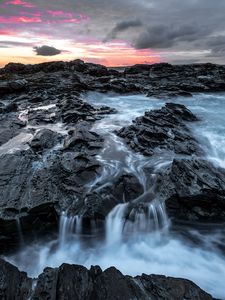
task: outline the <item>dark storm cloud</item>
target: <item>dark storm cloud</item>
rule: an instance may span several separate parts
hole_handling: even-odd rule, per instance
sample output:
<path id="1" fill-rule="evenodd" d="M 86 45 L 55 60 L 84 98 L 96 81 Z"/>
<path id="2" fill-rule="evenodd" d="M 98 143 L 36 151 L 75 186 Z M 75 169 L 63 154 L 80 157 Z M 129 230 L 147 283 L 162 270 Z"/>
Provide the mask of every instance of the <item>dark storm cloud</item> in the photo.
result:
<path id="1" fill-rule="evenodd" d="M 135 42 L 134 46 L 138 49 L 153 48 L 169 48 L 175 45 L 177 42 L 182 41 L 190 41 L 188 42 L 195 40 L 196 36 L 196 28 L 193 26 L 182 26 L 177 28 L 173 26 L 174 27 L 170 27 L 163 25 L 160 25 L 156 26 L 148 27 L 145 31 L 141 33 Z"/>
<path id="2" fill-rule="evenodd" d="M 109 41 L 116 38 L 119 33 L 129 29 L 131 28 L 138 27 L 142 26 L 142 22 L 139 20 L 128 20 L 126 21 L 122 21 L 116 24 L 116 25 L 108 34 L 105 38 L 104 41 L 105 42 Z"/>
<path id="3" fill-rule="evenodd" d="M 54 56 L 59 54 L 63 51 L 56 49 L 56 48 L 45 45 L 39 47 L 35 47 L 33 48 L 36 53 L 36 55 L 45 56 Z"/>
<path id="4" fill-rule="evenodd" d="M 225 62 L 225 35 L 223 36 L 212 37 L 211 40 L 210 38 L 207 44 L 210 49 L 211 49 L 211 53 L 207 56 L 212 57 L 220 57 L 224 59 Z"/>

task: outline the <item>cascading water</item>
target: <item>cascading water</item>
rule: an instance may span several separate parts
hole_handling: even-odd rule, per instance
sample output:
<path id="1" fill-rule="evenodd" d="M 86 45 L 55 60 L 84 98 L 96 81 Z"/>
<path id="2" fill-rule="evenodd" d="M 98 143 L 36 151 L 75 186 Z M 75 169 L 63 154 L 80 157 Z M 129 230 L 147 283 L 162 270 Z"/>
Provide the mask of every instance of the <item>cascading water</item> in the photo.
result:
<path id="1" fill-rule="evenodd" d="M 114 207 L 107 217 L 106 222 L 106 234 L 105 239 L 94 239 L 94 243 L 89 241 L 94 235 L 85 237 L 85 244 L 83 240 L 82 217 L 62 214 L 58 239 L 47 243 L 41 242 L 25 247 L 15 255 L 6 258 L 11 262 L 27 272 L 32 276 L 38 276 L 46 266 L 56 267 L 63 263 L 70 263 L 81 264 L 86 266 L 99 265 L 104 269 L 111 266 L 115 266 L 125 274 L 136 275 L 143 273 L 163 274 L 170 276 L 188 278 L 216 297 L 224 299 L 225 258 L 216 246 L 216 242 L 222 241 L 221 232 L 210 234 L 204 234 L 198 233 L 198 239 L 201 243 L 191 244 L 170 233 L 168 229 L 169 223 L 163 202 L 154 193 L 154 183 L 157 178 L 157 173 L 172 163 L 171 153 L 163 153 L 150 158 L 146 158 L 139 154 L 132 152 L 113 131 L 130 123 L 132 119 L 141 115 L 147 110 L 158 108 L 164 105 L 164 101 L 152 99 L 142 96 L 102 96 L 98 94 L 90 97 L 92 104 L 107 105 L 117 109 L 119 114 L 110 115 L 94 124 L 93 130 L 105 136 L 105 147 L 97 158 L 103 167 L 102 175 L 86 186 L 87 191 L 99 191 L 123 173 L 134 175 L 138 180 L 143 188 L 143 194 L 129 202 L 125 204 L 125 199 L 119 199 L 122 203 Z M 200 140 L 207 138 L 208 146 L 202 145 L 206 150 L 209 159 L 222 167 L 224 163 L 225 152 L 221 138 L 225 131 L 224 117 L 225 111 L 224 95 L 199 95 L 189 98 L 174 100 L 185 105 L 201 117 L 203 121 L 198 123 L 198 127 L 193 129 Z M 146 168 L 151 168 L 151 177 L 144 176 Z M 93 222 L 93 233 L 95 225 Z"/>
<path id="2" fill-rule="evenodd" d="M 115 207 L 109 214 L 106 221 L 106 231 L 107 243 L 108 245 L 122 242 L 124 236 L 126 238 L 134 237 L 135 235 L 142 234 L 165 232 L 168 230 L 169 225 L 169 221 L 166 212 L 164 203 L 158 200 L 153 200 L 152 202 L 138 207 L 134 207 L 130 208 L 128 203 L 124 204 L 120 204 Z"/>
<path id="3" fill-rule="evenodd" d="M 20 220 L 21 219 L 17 218 L 16 221 L 18 233 L 20 244 L 21 249 L 24 245 L 24 241 L 22 229 Z"/>
<path id="4" fill-rule="evenodd" d="M 82 218 L 79 216 L 68 216 L 64 213 L 63 213 L 60 219 L 59 238 L 59 243 L 60 247 L 63 247 L 69 240 L 69 239 L 75 235 L 80 235 L 82 231 Z"/>

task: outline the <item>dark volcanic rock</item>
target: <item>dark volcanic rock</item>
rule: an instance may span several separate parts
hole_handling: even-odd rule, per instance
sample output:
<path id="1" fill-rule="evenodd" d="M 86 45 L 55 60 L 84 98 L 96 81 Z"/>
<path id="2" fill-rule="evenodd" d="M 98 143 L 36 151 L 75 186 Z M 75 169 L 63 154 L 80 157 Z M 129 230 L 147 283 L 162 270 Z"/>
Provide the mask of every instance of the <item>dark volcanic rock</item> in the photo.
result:
<path id="1" fill-rule="evenodd" d="M 23 233 L 29 236 L 43 231 L 47 234 L 57 229 L 58 223 L 58 216 L 63 210 L 67 210 L 76 203 L 83 203 L 86 191 L 86 185 L 90 182 L 95 180 L 100 173 L 101 167 L 95 158 L 103 145 L 103 139 L 97 134 L 88 130 L 90 124 L 86 123 L 80 123 L 74 127 L 64 139 L 64 146 L 53 148 L 63 137 L 57 133 L 47 129 L 39 130 L 30 143 L 31 148 L 27 145 L 27 150 L 16 150 L 5 154 L 1 152 L 0 167 L 0 221 L 1 225 L 0 236 L 0 249 L 4 252 L 14 245 L 19 242 L 18 222 L 21 224 Z M 36 215 L 32 213 L 36 209 Z M 41 207 L 45 207 L 44 212 Z"/>
<path id="2" fill-rule="evenodd" d="M 44 150 L 53 148 L 56 144 L 57 145 L 62 137 L 61 135 L 51 130 L 47 129 L 42 129 L 35 134 L 33 138 L 29 143 L 32 149 L 36 152 L 41 152 Z"/>
<path id="3" fill-rule="evenodd" d="M 166 200 L 166 204 L 168 215 L 172 218 L 173 222 L 225 222 L 225 170 L 213 166 L 210 162 L 200 159 L 175 159 L 171 165 L 158 176 L 156 186 L 156 193 L 162 198 Z"/>
<path id="4" fill-rule="evenodd" d="M 141 90 L 145 92 L 150 96 L 164 98 L 182 96 L 190 96 L 194 92 L 215 92 L 224 91 L 225 67 L 217 65 L 209 64 L 178 65 L 172 65 L 165 63 L 158 63 L 160 64 L 148 65 L 135 65 L 125 69 L 124 74 L 127 79 L 131 82 L 134 82 L 141 85 Z"/>
<path id="5" fill-rule="evenodd" d="M 104 106 L 96 108 L 86 102 L 83 101 L 77 97 L 72 98 L 70 97 L 64 97 L 58 104 L 59 107 L 61 111 L 61 116 L 64 123 L 77 123 L 83 121 L 93 122 L 94 121 L 99 119 L 101 115 L 114 113 L 117 111 L 116 110 L 106 106 Z"/>
<path id="6" fill-rule="evenodd" d="M 52 300 L 67 300 L 71 299 L 78 300 L 110 300 L 119 299 L 128 300 L 132 299 L 147 300 L 153 299 L 158 300 L 162 299 L 165 300 L 179 300 L 183 299 L 202 300 L 214 300 L 211 296 L 202 290 L 195 284 L 188 280 L 155 275 L 144 275 L 135 277 L 125 276 L 119 271 L 113 267 L 109 268 L 103 272 L 100 267 L 96 266 L 88 270 L 83 266 L 63 264 L 61 267 L 54 269 L 46 268 L 42 274 L 38 277 L 38 281 L 31 299 L 34 300 L 43 300 L 47 299 Z"/>
<path id="7" fill-rule="evenodd" d="M 3 112 L 5 113 L 0 114 L 0 146 L 6 143 L 11 139 L 16 136 L 20 133 L 22 128 L 26 126 L 26 122 L 19 120 L 17 115 L 13 113 L 6 113 L 6 111 Z"/>
<path id="8" fill-rule="evenodd" d="M 122 174 L 114 179 L 109 183 L 107 182 L 104 186 L 99 189 L 99 186 L 97 185 L 94 190 L 86 194 L 84 201 L 80 203 L 75 209 L 77 213 L 81 215 L 85 218 L 98 219 L 104 219 L 113 208 L 117 205 L 121 203 L 129 202 L 135 199 L 143 193 L 143 187 L 135 176 L 130 174 Z M 104 182 L 100 184 L 104 184 Z"/>
<path id="9" fill-rule="evenodd" d="M 116 133 L 121 137 L 124 138 L 128 145 L 134 150 L 142 153 L 145 155 L 151 155 L 158 150 L 166 150 L 173 151 L 177 154 L 184 154 L 188 155 L 195 154 L 199 154 L 202 152 L 197 142 L 184 122 L 193 122 L 198 120 L 196 116 L 191 113 L 185 106 L 179 104 L 167 103 L 162 109 L 146 112 L 145 115 L 134 120 L 132 125 L 123 128 Z"/>
<path id="10" fill-rule="evenodd" d="M 50 62 L 33 65 L 27 65 L 10 63 L 0 70 L 3 79 L 10 79 L 2 83 L 4 90 L 6 87 L 7 93 L 13 89 L 8 89 L 8 83 L 18 80 L 21 80 L 19 76 L 28 81 L 29 90 L 33 92 L 35 89 L 56 90 L 67 91 L 72 92 L 77 91 L 79 92 L 91 90 L 105 92 L 110 91 L 120 93 L 146 93 L 150 96 L 159 97 L 189 96 L 194 92 L 217 92 L 225 90 L 225 67 L 217 65 L 209 64 L 177 65 L 179 66 L 164 63 L 149 65 L 136 65 L 125 69 L 124 73 L 108 69 L 105 67 L 97 64 L 85 63 L 80 60 L 76 60 L 68 62 Z M 12 73 L 15 78 L 11 79 Z"/>
<path id="11" fill-rule="evenodd" d="M 31 294 L 32 280 L 28 278 L 26 273 L 22 272 L 20 272 L 17 268 L 5 261 L 1 259 L 0 260 L 0 299 L 5 300 L 28 300 Z"/>
<path id="12" fill-rule="evenodd" d="M 8 94 L 12 93 L 19 92 L 26 90 L 27 86 L 28 86 L 28 82 L 24 79 L 19 79 L 21 80 L 9 81 L 0 81 L 0 95 Z"/>
<path id="13" fill-rule="evenodd" d="M 96 155 L 103 146 L 104 141 L 102 137 L 96 133 L 91 131 L 87 129 L 86 123 L 80 123 L 75 129 L 70 131 L 70 135 L 65 139 L 64 145 L 64 149 L 72 149 L 77 152 L 82 153 L 87 155 L 85 156 L 92 155 Z"/>
<path id="14" fill-rule="evenodd" d="M 18 247 L 23 246 L 23 242 L 30 242 L 31 239 L 33 241 L 37 238 L 48 236 L 54 232 L 58 229 L 58 215 L 53 204 L 51 203 L 45 203 L 30 209 L 26 207 L 24 207 L 19 210 L 12 208 L 6 208 L 1 211 L 1 215 L 5 217 L 1 218 L 0 216 L 0 253 L 9 253 L 15 251 Z"/>

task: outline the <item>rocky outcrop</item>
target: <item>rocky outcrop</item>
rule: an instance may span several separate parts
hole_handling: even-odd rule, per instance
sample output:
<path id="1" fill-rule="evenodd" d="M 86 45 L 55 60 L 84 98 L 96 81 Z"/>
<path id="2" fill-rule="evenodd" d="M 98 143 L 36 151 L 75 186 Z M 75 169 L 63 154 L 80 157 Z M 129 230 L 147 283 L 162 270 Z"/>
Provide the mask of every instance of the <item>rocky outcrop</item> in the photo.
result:
<path id="1" fill-rule="evenodd" d="M 172 164 L 152 174 L 153 170 L 145 168 L 146 178 L 151 188 L 151 192 L 145 193 L 142 185 L 135 174 L 130 174 L 126 168 L 114 175 L 109 174 L 106 181 L 102 180 L 103 167 L 97 157 L 104 146 L 104 138 L 91 129 L 94 122 L 116 110 L 106 106 L 94 107 L 83 100 L 85 93 L 89 91 L 127 93 L 144 93 L 151 97 L 191 96 L 193 92 L 225 91 L 225 67 L 208 64 L 183 66 L 174 66 L 167 64 L 133 66 L 120 73 L 95 64 L 87 64 L 79 60 L 69 62 L 56 62 L 33 65 L 11 64 L 0 70 L 0 228 L 0 252 L 5 253 L 18 249 L 21 243 L 51 234 L 58 230 L 59 216 L 65 210 L 72 216 L 77 215 L 82 216 L 84 233 L 90 233 L 89 226 L 92 221 L 103 225 L 106 215 L 119 203 L 130 203 L 129 208 L 142 208 L 145 204 L 149 205 L 156 195 L 165 203 L 168 214 L 173 224 L 189 223 L 224 222 L 225 216 L 225 172 L 202 158 L 204 154 L 188 125 L 199 120 L 185 106 L 171 103 L 167 103 L 162 109 L 146 112 L 144 116 L 137 118 L 131 125 L 116 132 L 134 151 L 150 156 L 166 151 L 174 158 Z M 103 272 L 99 267 L 92 267 L 90 271 L 83 267 L 64 265 L 55 269 L 48 268 L 40 275 L 35 290 L 31 291 L 31 281 L 26 275 L 4 261 L 0 261 L 0 298 L 7 299 L 110 299 L 189 299 L 213 299 L 188 280 L 143 275 L 135 278 L 124 276 L 113 267 Z M 14 283 L 12 289 L 8 288 L 10 282 Z"/>
<path id="2" fill-rule="evenodd" d="M 188 97 L 195 92 L 214 92 L 225 91 L 225 67 L 211 64 L 203 64 L 183 65 L 179 66 L 162 63 L 151 65 L 137 65 L 126 68 L 124 72 L 119 72 L 97 64 L 84 63 L 81 59 L 68 62 L 50 62 L 33 65 L 27 65 L 10 63 L 0 70 L 2 81 L 0 84 L 4 93 L 12 93 L 15 89 L 24 87 L 33 92 L 37 87 L 52 90 L 57 87 L 57 89 L 84 92 L 89 90 L 94 91 L 124 93 L 145 93 L 152 97 L 167 98 L 181 96 Z M 22 81 L 25 83 L 25 79 L 28 84 L 21 85 Z"/>
<path id="3" fill-rule="evenodd" d="M 165 200 L 168 215 L 172 219 L 172 223 L 187 223 L 191 224 L 196 222 L 211 223 L 224 222 L 225 218 L 225 170 L 214 166 L 208 161 L 200 159 L 193 159 L 174 159 L 171 165 L 161 172 L 163 173 L 158 174 L 156 186 L 156 194 Z"/>
<path id="4" fill-rule="evenodd" d="M 187 155 L 196 154 L 201 154 L 201 150 L 197 142 L 185 122 L 193 122 L 198 120 L 196 116 L 191 113 L 185 106 L 179 104 L 167 103 L 163 109 L 146 112 L 145 115 L 134 120 L 132 125 L 123 128 L 116 133 L 121 137 L 124 138 L 127 144 L 134 150 L 140 152 L 145 155 L 150 156 L 157 152 L 164 150 L 175 152 L 177 154 L 183 154 Z"/>
<path id="5" fill-rule="evenodd" d="M 191 93 L 198 92 L 215 92 L 224 91 L 225 67 L 217 65 L 209 64 L 175 65 L 171 65 L 167 63 L 158 63 L 160 64 L 148 65 L 136 65 L 125 69 L 124 73 L 127 79 L 131 81 L 136 79 L 136 83 L 140 82 L 145 83 L 143 90 L 151 97 L 167 98 L 181 96 L 186 97 L 191 95 Z"/>
<path id="6" fill-rule="evenodd" d="M 0 95 L 8 94 L 13 93 L 24 91 L 26 90 L 28 83 L 25 79 L 18 79 L 20 80 L 4 81 L 0 82 Z"/>
<path id="7" fill-rule="evenodd" d="M 36 133 L 30 142 L 30 146 L 35 152 L 39 152 L 39 153 L 45 150 L 50 149 L 57 145 L 62 139 L 62 135 L 60 135 L 60 134 L 48 129 L 42 129 Z"/>
<path id="8" fill-rule="evenodd" d="M 28 239 L 37 235 L 49 234 L 57 230 L 58 224 L 58 218 L 62 211 L 75 207 L 79 214 L 81 211 L 81 206 L 84 202 L 88 183 L 94 181 L 101 171 L 101 166 L 97 161 L 95 157 L 101 149 L 104 141 L 102 137 L 97 134 L 89 130 L 90 124 L 85 122 L 80 123 L 69 129 L 69 133 L 63 135 L 48 129 L 44 129 L 37 131 L 33 138 L 28 142 L 25 149 L 16 149 L 7 153 L 1 153 L 0 168 L 0 221 L 1 225 L 0 234 L 0 238 L 1 252 L 5 252 L 19 244 L 20 240 L 18 224 L 20 225 L 22 231 Z"/>
<path id="9" fill-rule="evenodd" d="M 73 211 L 77 214 L 82 215 L 84 219 L 104 220 L 111 210 L 117 205 L 121 203 L 125 203 L 130 202 L 140 196 L 143 192 L 143 187 L 135 176 L 131 174 L 121 174 L 104 185 L 104 181 L 100 186 L 98 184 L 86 194 L 82 201 L 78 203 L 74 206 Z"/>
<path id="10" fill-rule="evenodd" d="M 28 278 L 26 273 L 24 272 L 20 272 L 17 268 L 5 261 L 1 259 L 0 260 L 0 298 L 3 300 L 13 300 L 11 299 L 20 300 L 28 300 L 31 294 L 32 283 L 32 279 Z"/>
<path id="11" fill-rule="evenodd" d="M 119 299 L 128 300 L 132 299 L 147 300 L 153 299 L 174 300 L 188 299 L 197 300 L 213 300 L 212 296 L 202 290 L 195 284 L 188 280 L 156 275 L 148 275 L 144 274 L 136 277 L 125 276 L 114 267 L 109 268 L 104 271 L 98 266 L 92 266 L 89 270 L 82 266 L 64 264 L 58 268 L 46 268 L 43 273 L 39 275 L 33 291 L 31 286 L 32 280 L 27 277 L 26 273 L 19 272 L 17 268 L 0 259 L 0 296 L 4 299 L 27 300 L 29 299 L 34 300 L 63 300 L 67 300 L 71 299 L 78 300 L 110 300 Z"/>

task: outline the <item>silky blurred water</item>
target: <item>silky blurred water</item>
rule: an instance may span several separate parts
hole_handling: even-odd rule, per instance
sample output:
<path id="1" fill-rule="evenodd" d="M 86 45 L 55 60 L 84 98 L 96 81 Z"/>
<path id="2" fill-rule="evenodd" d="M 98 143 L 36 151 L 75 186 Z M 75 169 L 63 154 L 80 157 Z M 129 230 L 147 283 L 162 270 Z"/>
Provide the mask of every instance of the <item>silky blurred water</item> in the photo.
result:
<path id="1" fill-rule="evenodd" d="M 224 245 L 224 237 L 220 228 L 207 234 L 196 231 L 191 234 L 198 239 L 199 243 L 191 243 L 177 236 L 171 234 L 168 229 L 169 223 L 162 205 L 156 198 L 149 208 L 149 218 L 142 212 L 136 214 L 134 224 L 127 229 L 132 230 L 132 234 L 124 235 L 125 222 L 124 214 L 127 204 L 121 204 L 110 213 L 106 222 L 106 236 L 100 238 L 93 225 L 93 234 L 89 236 L 82 234 L 81 223 L 78 216 L 68 216 L 64 213 L 61 219 L 58 239 L 49 242 L 40 241 L 24 248 L 16 254 L 6 258 L 17 266 L 22 270 L 27 271 L 30 276 L 38 276 L 46 266 L 55 267 L 65 262 L 84 265 L 88 267 L 92 265 L 99 265 L 104 269 L 111 266 L 115 266 L 125 274 L 136 275 L 143 273 L 152 274 L 159 274 L 190 279 L 215 297 L 225 299 L 225 253 L 221 250 Z M 113 131 L 127 125 L 131 124 L 133 119 L 144 114 L 145 110 L 161 108 L 167 101 L 147 97 L 141 95 L 123 96 L 92 93 L 85 100 L 94 105 L 106 105 L 117 109 L 117 114 L 109 115 L 94 124 L 92 130 L 101 133 L 105 138 L 105 146 L 97 158 L 104 167 L 101 176 L 87 186 L 87 190 L 100 189 L 121 173 L 125 172 L 133 174 L 138 178 L 143 187 L 144 195 L 148 195 L 149 188 L 146 183 L 144 168 L 149 165 L 154 169 L 162 168 L 172 162 L 173 155 L 165 152 L 151 158 L 147 158 L 130 150 L 121 139 L 116 136 Z M 197 94 L 190 98 L 179 98 L 168 101 L 183 104 L 199 117 L 200 121 L 189 125 L 191 129 L 205 151 L 205 157 L 221 167 L 225 167 L 225 94 Z M 222 247 L 217 247 L 218 243 Z"/>

